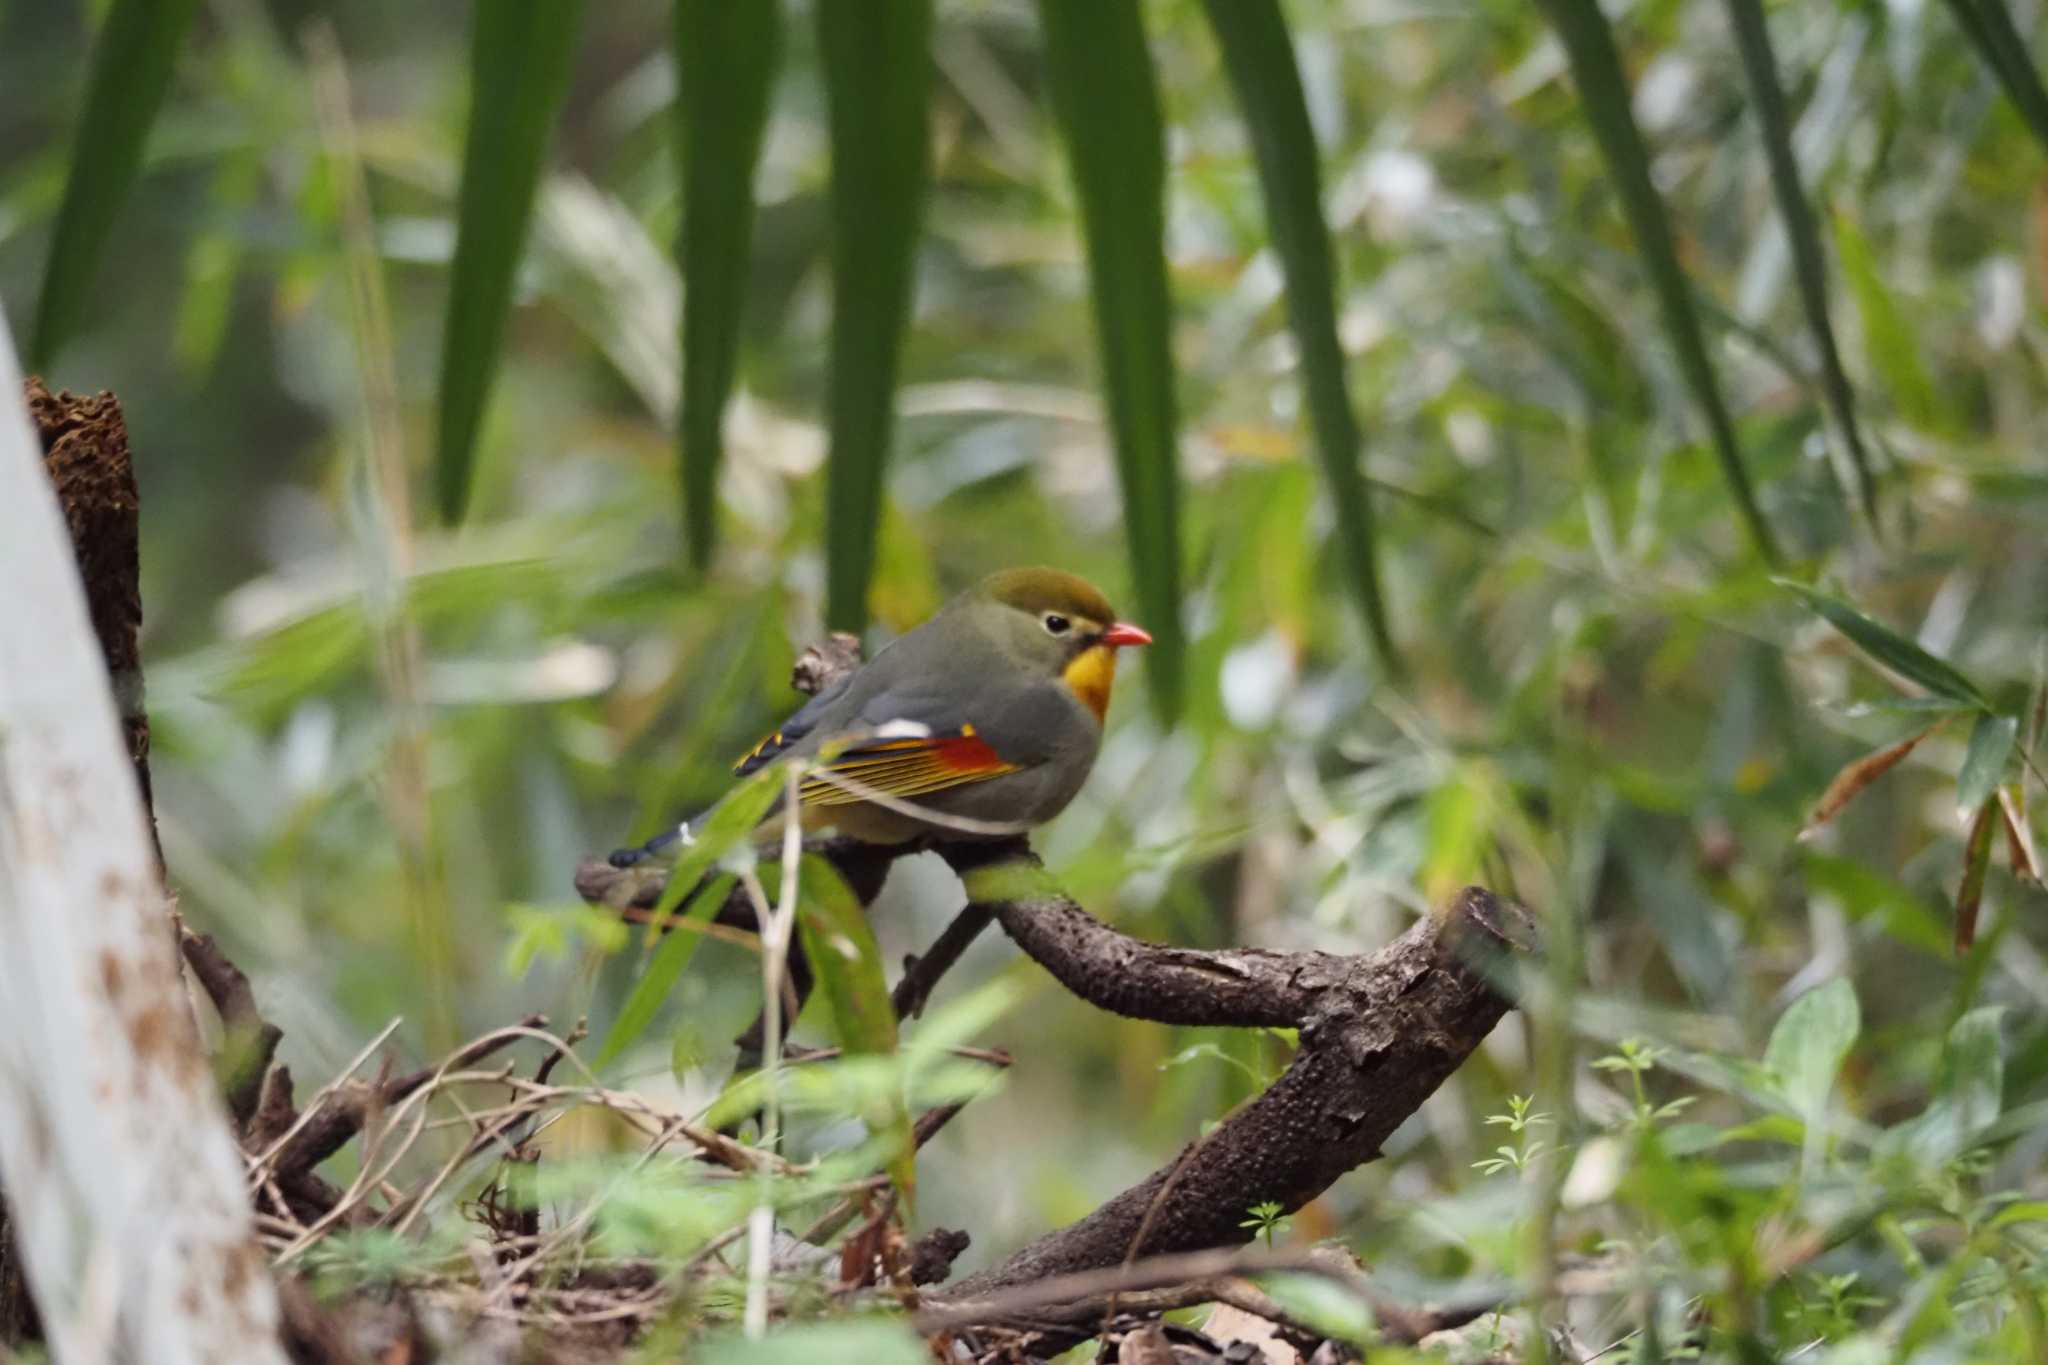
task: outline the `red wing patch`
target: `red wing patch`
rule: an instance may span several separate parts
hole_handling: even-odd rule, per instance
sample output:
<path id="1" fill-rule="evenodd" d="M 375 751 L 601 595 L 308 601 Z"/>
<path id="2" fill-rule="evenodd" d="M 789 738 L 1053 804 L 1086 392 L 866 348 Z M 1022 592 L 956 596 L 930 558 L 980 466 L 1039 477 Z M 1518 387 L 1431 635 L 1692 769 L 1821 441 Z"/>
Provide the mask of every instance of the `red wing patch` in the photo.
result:
<path id="1" fill-rule="evenodd" d="M 805 804 L 821 806 L 857 804 L 872 791 L 903 799 L 1016 771 L 1018 766 L 1005 761 L 967 725 L 958 734 L 884 741 L 849 751 L 803 781 L 800 798 Z"/>

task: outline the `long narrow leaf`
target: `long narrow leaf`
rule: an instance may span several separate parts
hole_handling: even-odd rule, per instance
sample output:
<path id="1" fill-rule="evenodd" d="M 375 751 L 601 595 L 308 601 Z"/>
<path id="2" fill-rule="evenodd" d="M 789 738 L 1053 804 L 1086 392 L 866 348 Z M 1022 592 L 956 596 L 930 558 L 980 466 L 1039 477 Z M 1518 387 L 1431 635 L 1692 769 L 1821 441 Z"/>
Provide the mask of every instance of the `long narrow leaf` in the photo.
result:
<path id="1" fill-rule="evenodd" d="M 864 910 L 831 863 L 816 854 L 805 856 L 801 864 L 798 924 L 806 956 L 833 1015 L 839 1042 L 849 1055 L 892 1056 L 897 1048 L 898 1028 L 880 952 Z M 891 1149 L 890 1174 L 908 1206 L 915 1195 L 915 1146 L 907 1105 L 898 1087 L 881 1117 L 871 1125 L 887 1135 Z"/>
<path id="2" fill-rule="evenodd" d="M 1986 714 L 1980 715 L 1967 744 L 1964 762 L 1957 778 L 1958 819 L 1966 825 L 1998 792 L 2014 748 L 2018 725 L 2017 716 Z"/>
<path id="3" fill-rule="evenodd" d="M 1955 908 L 1953 931 L 1953 948 L 1958 957 L 1973 947 L 1989 863 L 1993 825 L 1997 822 L 1996 803 L 1987 801 L 1975 815 L 1966 840 L 1963 868 Z"/>
<path id="4" fill-rule="evenodd" d="M 1797 837 L 1802 841 L 1810 839 L 1856 797 L 1907 757 L 1925 739 L 1941 726 L 1938 722 L 1908 737 L 1853 761 L 1840 770 L 1825 790 Z"/>
<path id="5" fill-rule="evenodd" d="M 1780 83 L 1761 0 L 1726 0 L 1793 262 L 1795 280 L 1820 362 L 1821 391 L 1851 464 L 1857 497 L 1874 527 L 1877 516 L 1874 481 L 1856 415 L 1854 396 L 1843 367 L 1828 312 L 1826 263 L 1817 226 L 1803 188 L 1793 147 L 1791 122 Z"/>
<path id="6" fill-rule="evenodd" d="M 690 962 L 703 938 L 702 926 L 716 914 L 737 881 L 728 873 L 712 880 L 699 889 L 682 915 L 671 922 L 670 931 L 640 977 L 605 1038 L 593 1064 L 601 1069 L 642 1035 Z"/>
<path id="7" fill-rule="evenodd" d="M 475 447 L 485 406 L 498 366 L 500 344 L 549 134 L 568 85 L 582 0 L 487 0 L 474 7 L 471 40 L 471 104 L 458 206 L 459 219 L 441 361 L 437 485 L 439 507 L 444 520 L 457 522 L 464 512 L 473 480 Z"/>
<path id="8" fill-rule="evenodd" d="M 1300 349 L 1302 372 L 1351 587 L 1382 665 L 1394 671 L 1397 661 L 1376 566 L 1374 524 L 1367 487 L 1359 469 L 1361 437 L 1345 378 L 1345 361 L 1338 337 L 1335 303 L 1337 284 L 1328 231 L 1322 212 L 1319 155 L 1286 25 L 1275 0 L 1203 0 L 1251 138 L 1274 248 L 1285 275 L 1291 325 Z"/>
<path id="9" fill-rule="evenodd" d="M 683 228 L 679 246 L 684 287 L 682 331 L 682 400 L 679 436 L 680 479 L 686 537 L 691 563 L 700 570 L 708 566 L 716 534 L 716 477 L 722 458 L 722 419 L 735 375 L 754 217 L 753 178 L 760 154 L 770 92 L 781 53 L 781 0 L 676 0 L 674 34 L 679 86 L 676 147 L 683 193 Z"/>
<path id="10" fill-rule="evenodd" d="M 114 0 L 95 40 L 85 98 L 39 296 L 29 360 L 33 368 L 46 368 L 75 328 L 88 289 L 119 210 L 138 171 L 145 139 L 168 87 L 179 49 L 197 0 Z"/>
<path id="11" fill-rule="evenodd" d="M 1540 0 L 1563 43 L 1588 121 L 1598 142 L 1661 309 L 1665 329 L 1677 355 L 1683 377 L 1705 418 L 1722 472 L 1754 545 L 1768 563 L 1776 565 L 1780 558 L 1775 539 L 1759 507 L 1742 459 L 1733 422 L 1718 385 L 1686 278 L 1677 255 L 1665 207 L 1651 180 L 1647 150 L 1631 110 L 1631 97 L 1611 30 L 1596 0 Z"/>
<path id="12" fill-rule="evenodd" d="M 1179 615 L 1180 592 L 1177 427 L 1170 336 L 1170 306 L 1164 255 L 1164 142 L 1153 70 L 1138 5 L 1094 0 L 1040 0 L 1047 82 L 1079 197 L 1106 394 L 1123 491 L 1126 526 L 1142 620 L 1156 638 L 1146 666 L 1155 708 L 1169 718 L 1178 711 L 1184 643 Z"/>
<path id="13" fill-rule="evenodd" d="M 1898 303 L 1881 270 L 1866 238 L 1850 217 L 1836 218 L 1836 239 L 1843 272 L 1856 303 L 1867 361 L 1899 415 L 1913 426 L 1924 430 L 1938 428 L 1943 422 L 1941 401 L 1919 354 L 1918 325 Z"/>
<path id="14" fill-rule="evenodd" d="M 867 594 L 880 530 L 884 478 L 892 433 L 899 355 L 911 305 L 914 257 L 928 185 L 931 0 L 818 0 L 816 18 L 830 117 L 833 314 L 828 403 L 830 441 L 827 524 L 828 626 L 858 631 L 867 619 Z"/>
<path id="15" fill-rule="evenodd" d="M 1948 0 L 1948 5 L 1959 26 L 1989 66 L 2033 135 L 2048 149 L 2048 95 L 2023 41 L 2001 0 Z"/>
<path id="16" fill-rule="evenodd" d="M 1989 702 L 1977 685 L 1951 665 L 1842 600 L 1801 583 L 1781 578 L 1773 581 L 1801 598 L 1803 602 L 1882 666 L 1937 695 L 1974 709 L 1990 710 Z"/>

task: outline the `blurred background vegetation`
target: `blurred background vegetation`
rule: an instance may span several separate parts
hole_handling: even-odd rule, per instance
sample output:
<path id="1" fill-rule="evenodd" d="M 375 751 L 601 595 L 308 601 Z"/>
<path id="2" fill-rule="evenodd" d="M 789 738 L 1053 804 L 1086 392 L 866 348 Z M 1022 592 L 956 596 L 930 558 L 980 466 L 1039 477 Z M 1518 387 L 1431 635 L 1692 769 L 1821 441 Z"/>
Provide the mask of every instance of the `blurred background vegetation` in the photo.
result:
<path id="1" fill-rule="evenodd" d="M 1546 918 L 1564 991 L 1508 1021 L 1385 1152 L 1293 1219 L 1284 1237 L 1339 1237 L 1417 1295 L 1597 1262 L 1618 1278 L 1574 1311 L 1584 1342 L 1670 1349 L 1697 1314 L 1784 1352 L 1823 1339 L 1840 1360 L 2048 1358 L 2039 1252 L 2048 1124 L 2048 926 L 2040 888 L 1992 858 L 1975 947 L 1949 946 L 1966 845 L 1954 788 L 1972 729 L 1953 719 L 1808 841 L 1799 831 L 1839 768 L 1935 719 L 1779 585 L 1745 525 L 1658 283 L 1558 36 L 1598 10 L 1494 1 L 1287 4 L 1335 256 L 1334 321 L 1361 441 L 1394 656 L 1373 649 L 1335 522 L 1245 119 L 1201 5 L 1161 0 L 1142 7 L 1166 134 L 1164 239 L 1177 436 L 1182 706 L 1161 710 L 1131 669 L 1091 787 L 1038 845 L 1075 897 L 1132 934 L 1190 945 L 1371 947 L 1472 879 L 1518 894 Z M 441 371 L 471 75 L 465 7 L 207 0 L 177 51 L 163 105 L 49 382 L 120 395 L 138 455 L 158 816 L 183 911 L 249 969 L 295 1070 L 329 1076 L 393 1015 L 415 1054 L 535 1010 L 607 1024 L 639 962 L 568 891 L 574 863 L 717 799 L 730 762 L 792 707 L 790 660 L 824 629 L 835 232 L 819 28 L 790 6 L 764 136 L 709 563 L 688 568 L 674 444 L 682 382 L 674 12 L 656 4 L 591 5 L 576 32 L 459 526 L 434 515 Z M 1748 479 L 1792 577 L 1824 582 L 1969 675 L 2030 745 L 2048 596 L 2043 147 L 1970 35 L 1984 0 L 1784 4 L 1767 14 L 1853 407 L 1833 405 L 1724 0 L 1640 0 L 1610 13 L 1632 111 Z M 1040 10 L 1019 0 L 942 0 L 930 31 L 929 177 L 865 601 L 880 639 L 994 566 L 1045 561 L 1087 573 L 1123 605 L 1160 599 L 1159 561 L 1129 556 L 1077 191 L 1055 117 Z M 977 1266 L 1124 1187 L 1285 1063 L 1285 1039 L 1108 1020 L 987 941 L 940 993 L 1010 977 L 1021 1000 L 979 1036 L 1019 1056 L 1004 1091 L 971 1107 L 921 1161 L 920 1221 L 971 1228 Z M 0 300 L 25 339 L 69 174 L 97 5 L 0 4 Z M 711 943 L 616 1078 L 695 1101 L 714 1094 L 759 994 L 750 958 Z M 889 963 L 931 940 L 960 897 L 942 867 L 903 865 L 872 916 Z M 1790 1002 L 1837 978 L 1830 992 L 1765 1047 Z M 1861 509 L 1851 441 L 1874 474 L 1874 520 Z M 1538 1129 L 1488 1123 L 1533 1093 Z M 1525 1162 L 1529 1133 L 1565 1158 Z"/>

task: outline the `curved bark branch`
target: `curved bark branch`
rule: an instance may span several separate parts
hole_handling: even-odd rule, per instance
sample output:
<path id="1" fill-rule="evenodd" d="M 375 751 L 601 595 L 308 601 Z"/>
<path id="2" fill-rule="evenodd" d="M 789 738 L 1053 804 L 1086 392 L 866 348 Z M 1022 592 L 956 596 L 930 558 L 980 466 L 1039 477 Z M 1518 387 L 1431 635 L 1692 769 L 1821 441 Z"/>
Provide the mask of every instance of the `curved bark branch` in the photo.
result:
<path id="1" fill-rule="evenodd" d="M 998 1266 L 963 1280 L 945 1296 L 982 1296 L 1023 1282 L 1117 1264 L 1126 1258 L 1241 1244 L 1251 1235 L 1241 1224 L 1249 1207 L 1268 1200 L 1296 1210 L 1350 1170 L 1379 1156 L 1381 1143 L 1469 1056 L 1511 1004 L 1497 983 L 1501 956 L 1530 942 L 1527 919 L 1518 908 L 1477 887 L 1465 889 L 1445 914 L 1421 922 L 1372 955 L 1198 953 L 1142 943 L 1099 924 L 1083 931 L 1071 903 L 1023 902 L 997 906 L 997 919 L 1022 947 L 1063 980 L 1081 980 L 1090 999 L 1116 998 L 1134 1016 L 1211 1023 L 1251 1018 L 1298 1026 L 1301 1050 L 1278 1082 L 1168 1164 L 1076 1223 L 1047 1235 Z M 1254 981 L 1274 991 L 1270 1009 L 1251 999 Z M 1190 991 L 1198 1003 L 1184 1006 L 1168 996 L 1175 989 Z M 1219 964 L 1213 973 L 1195 963 L 1202 958 Z M 1061 929 L 1044 932 L 1048 917 Z"/>

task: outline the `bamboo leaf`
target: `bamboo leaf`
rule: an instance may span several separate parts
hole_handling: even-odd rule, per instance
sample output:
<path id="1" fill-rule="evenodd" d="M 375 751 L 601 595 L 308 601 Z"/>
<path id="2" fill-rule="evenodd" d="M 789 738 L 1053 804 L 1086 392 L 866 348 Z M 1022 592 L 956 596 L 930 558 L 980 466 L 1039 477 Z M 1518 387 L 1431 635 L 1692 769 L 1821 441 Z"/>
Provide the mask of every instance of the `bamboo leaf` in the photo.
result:
<path id="1" fill-rule="evenodd" d="M 1940 402 L 1919 355 L 1915 331 L 1882 277 L 1866 239 L 1854 223 L 1844 217 L 1836 220 L 1836 236 L 1844 271 L 1856 302 L 1868 363 L 1885 387 L 1900 416 L 1915 428 L 1930 429 L 1940 425 Z"/>
<path id="2" fill-rule="evenodd" d="M 1680 264 L 1665 209 L 1650 177 L 1647 149 L 1631 112 L 1631 97 L 1610 28 L 1596 0 L 1540 0 L 1563 43 L 1578 91 L 1660 306 L 1664 324 L 1685 381 L 1706 420 L 1722 473 L 1756 549 L 1769 564 L 1780 562 L 1775 539 L 1755 499 L 1734 428 L 1710 360 L 1688 282 Z"/>
<path id="3" fill-rule="evenodd" d="M 197 7 L 196 0 L 113 0 L 94 42 L 82 114 L 73 141 L 68 173 L 44 271 L 30 350 L 31 368 L 48 367 L 75 328 L 114 222 L 139 169 L 144 143 L 169 84 L 182 38 Z"/>
<path id="4" fill-rule="evenodd" d="M 2040 885 L 2043 880 L 2041 865 L 2027 824 L 2023 801 L 2015 795 L 2022 789 L 2016 784 L 2000 787 L 1997 796 L 2004 825 L 2010 862 L 2016 876 Z"/>
<path id="5" fill-rule="evenodd" d="M 2005 90 L 2026 125 L 2043 147 L 2048 149 L 2048 95 L 2031 60 L 2026 43 L 2013 24 L 2001 0 L 1948 0 L 1949 8 L 1962 29 Z"/>
<path id="6" fill-rule="evenodd" d="M 926 196 L 929 157 L 927 111 L 930 74 L 931 0 L 819 0 L 816 19 L 830 118 L 833 317 L 828 402 L 830 445 L 827 512 L 828 626 L 858 631 L 867 620 L 867 594 L 882 518 L 883 485 L 892 432 L 899 353 L 910 310 L 914 257 Z"/>
<path id="7" fill-rule="evenodd" d="M 1965 823 L 1989 801 L 1997 790 L 2014 747 L 2018 724 L 2016 716 L 1984 714 L 1979 717 L 1970 737 L 1957 784 L 1958 818 Z"/>
<path id="8" fill-rule="evenodd" d="M 458 226 L 440 371 L 437 494 L 442 518 L 452 523 L 462 518 L 473 481 L 475 450 L 486 402 L 497 370 L 502 336 L 551 126 L 567 89 L 581 7 L 580 0 L 490 0 L 475 7 L 472 18 L 470 115 L 458 201 Z"/>
<path id="9" fill-rule="evenodd" d="M 651 945 L 667 924 L 671 912 L 721 860 L 740 848 L 761 824 L 785 786 L 787 773 L 783 764 L 772 764 L 761 769 L 725 795 L 710 811 L 685 824 L 680 855 L 672 866 L 662 896 L 647 918 L 646 942 Z"/>
<path id="10" fill-rule="evenodd" d="M 1155 709 L 1169 718 L 1179 710 L 1184 649 L 1180 612 L 1177 434 L 1167 278 L 1164 256 L 1164 143 L 1154 75 L 1138 5 L 1090 0 L 1040 0 L 1048 88 L 1079 199 L 1106 395 L 1121 481 L 1140 619 L 1155 636 L 1146 665 Z"/>
<path id="11" fill-rule="evenodd" d="M 815 854 L 805 856 L 800 867 L 798 924 L 806 956 L 831 1009 L 840 1043 L 849 1055 L 893 1056 L 897 1045 L 897 1021 L 883 969 L 880 950 L 861 904 L 829 862 Z M 909 1206 L 915 1192 L 915 1145 L 907 1106 L 899 1086 L 894 1088 L 886 1112 L 870 1124 L 889 1140 L 891 1177 Z"/>
<path id="12" fill-rule="evenodd" d="M 1857 759 L 1840 770 L 1824 792 L 1798 836 L 1801 841 L 1809 839 L 1831 820 L 1854 798 L 1904 759 L 1939 726 L 1938 722 L 1905 739 Z"/>
<path id="13" fill-rule="evenodd" d="M 1973 944 L 1989 862 L 1992 830 L 1997 820 L 1994 803 L 1987 801 L 1977 812 L 1966 842 L 1962 878 L 1957 896 L 1954 920 L 1954 950 L 1959 956 L 1969 951 Z"/>
<path id="14" fill-rule="evenodd" d="M 1874 526 L 1877 515 L 1874 481 L 1856 415 L 1854 395 L 1844 370 L 1828 313 L 1826 264 L 1817 227 L 1802 184 L 1792 138 L 1792 125 L 1782 91 L 1761 0 L 1726 0 L 1791 254 L 1798 291 L 1820 362 L 1821 392 L 1849 458 L 1857 498 Z"/>
<path id="15" fill-rule="evenodd" d="M 639 978 L 607 1034 L 593 1064 L 600 1069 L 614 1059 L 642 1035 L 688 965 L 703 937 L 700 928 L 718 912 L 737 880 L 728 873 L 709 881 L 696 892 L 683 914 L 668 925 L 669 932 Z"/>
<path id="16" fill-rule="evenodd" d="M 1377 570 L 1373 517 L 1368 490 L 1359 468 L 1362 441 L 1345 378 L 1345 361 L 1338 337 L 1335 303 L 1337 286 L 1329 235 L 1322 213 L 1319 155 L 1286 25 L 1275 0 L 1203 0 L 1251 138 L 1273 245 L 1285 276 L 1291 326 L 1300 349 L 1303 378 L 1350 585 L 1372 644 L 1384 667 L 1396 672 L 1398 665 Z"/>
<path id="17" fill-rule="evenodd" d="M 754 216 L 752 181 L 758 164 L 771 89 L 781 53 L 781 0 L 676 0 L 674 38 L 679 87 L 675 146 L 683 195 L 683 227 L 679 247 L 684 290 L 679 458 L 684 526 L 691 564 L 699 570 L 708 567 L 715 539 L 717 474 L 723 456 L 722 419 L 736 373 Z"/>
<path id="18" fill-rule="evenodd" d="M 1811 610 L 1825 619 L 1874 661 L 1929 691 L 1973 709 L 1990 710 L 1990 704 L 1978 687 L 1957 669 L 1838 598 L 1792 580 L 1777 578 L 1772 581 L 1799 596 Z"/>

